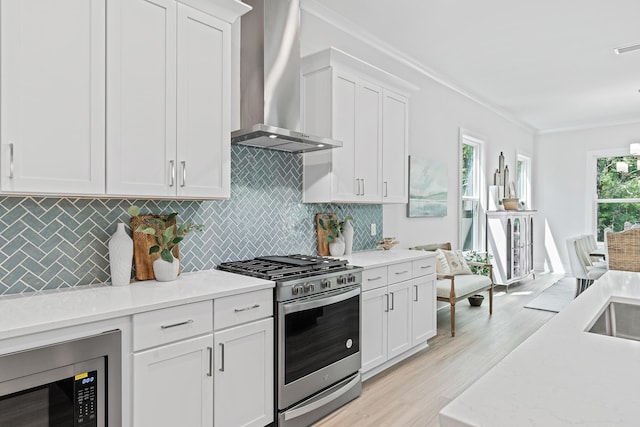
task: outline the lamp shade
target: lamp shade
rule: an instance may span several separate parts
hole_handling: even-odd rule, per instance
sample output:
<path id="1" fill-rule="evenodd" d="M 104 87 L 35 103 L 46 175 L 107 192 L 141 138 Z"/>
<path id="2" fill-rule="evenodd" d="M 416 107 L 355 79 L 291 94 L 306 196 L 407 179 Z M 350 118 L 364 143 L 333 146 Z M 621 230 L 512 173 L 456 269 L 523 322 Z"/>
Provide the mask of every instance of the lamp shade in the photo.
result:
<path id="1" fill-rule="evenodd" d="M 640 156 L 640 142 L 635 142 L 637 143 L 631 143 L 630 146 L 630 154 L 636 156 Z"/>

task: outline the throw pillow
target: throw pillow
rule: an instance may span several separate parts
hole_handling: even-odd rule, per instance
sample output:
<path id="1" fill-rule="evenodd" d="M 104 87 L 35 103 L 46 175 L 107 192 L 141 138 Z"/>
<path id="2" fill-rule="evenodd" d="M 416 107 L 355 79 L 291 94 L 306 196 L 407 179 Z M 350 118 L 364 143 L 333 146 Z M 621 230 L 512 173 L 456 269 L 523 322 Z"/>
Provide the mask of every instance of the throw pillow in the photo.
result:
<path id="1" fill-rule="evenodd" d="M 438 248 L 435 252 L 436 254 L 436 270 L 437 274 L 450 275 L 451 271 L 447 260 L 445 254 L 443 250 Z"/>
<path id="2" fill-rule="evenodd" d="M 443 251 L 444 253 L 451 272 L 450 274 L 457 275 L 468 275 L 472 274 L 472 273 L 461 251 L 457 250 L 452 251 Z"/>

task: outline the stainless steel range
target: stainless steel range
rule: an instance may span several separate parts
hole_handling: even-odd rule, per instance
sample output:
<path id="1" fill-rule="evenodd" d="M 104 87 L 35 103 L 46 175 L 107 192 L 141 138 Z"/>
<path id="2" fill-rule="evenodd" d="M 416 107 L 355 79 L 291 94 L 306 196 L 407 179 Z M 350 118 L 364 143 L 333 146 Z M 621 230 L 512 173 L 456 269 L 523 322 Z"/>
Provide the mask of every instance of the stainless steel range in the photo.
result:
<path id="1" fill-rule="evenodd" d="M 275 395 L 276 418 L 280 426 L 308 426 L 361 394 L 360 368 L 361 364 L 360 341 L 361 268 L 348 265 L 346 260 L 298 255 L 284 256 L 262 257 L 251 260 L 222 263 L 217 267 L 223 270 L 275 281 L 276 342 Z"/>

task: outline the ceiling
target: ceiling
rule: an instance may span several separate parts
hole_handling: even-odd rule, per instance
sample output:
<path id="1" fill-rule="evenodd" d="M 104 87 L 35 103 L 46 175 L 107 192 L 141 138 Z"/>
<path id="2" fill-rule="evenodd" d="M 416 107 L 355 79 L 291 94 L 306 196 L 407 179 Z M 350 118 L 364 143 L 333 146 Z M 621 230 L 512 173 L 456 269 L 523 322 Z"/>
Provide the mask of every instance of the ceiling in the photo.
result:
<path id="1" fill-rule="evenodd" d="M 640 0 L 540 0 L 530 1 L 494 0 L 321 0 L 323 5 L 344 22 L 350 21 L 368 37 L 399 52 L 430 74 L 517 122 L 540 132 L 635 122 L 640 122 L 640 50 L 620 55 L 614 54 L 614 48 L 640 44 Z"/>

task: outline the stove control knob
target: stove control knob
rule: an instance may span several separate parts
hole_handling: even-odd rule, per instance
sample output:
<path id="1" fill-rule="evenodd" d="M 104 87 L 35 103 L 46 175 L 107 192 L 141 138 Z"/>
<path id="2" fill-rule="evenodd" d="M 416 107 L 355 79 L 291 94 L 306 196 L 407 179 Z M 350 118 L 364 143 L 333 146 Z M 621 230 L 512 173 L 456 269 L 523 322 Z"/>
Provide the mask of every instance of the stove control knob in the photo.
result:
<path id="1" fill-rule="evenodd" d="M 345 284 L 346 282 L 346 277 L 344 276 L 339 276 L 337 279 L 337 283 L 340 284 Z"/>
<path id="2" fill-rule="evenodd" d="M 356 277 L 352 274 L 349 274 L 347 277 L 347 281 L 350 283 L 354 283 L 356 281 Z"/>
<path id="3" fill-rule="evenodd" d="M 304 292 L 304 288 L 303 285 L 297 285 L 292 288 L 292 294 L 294 295 L 298 295 L 300 292 L 300 294 Z"/>
<path id="4" fill-rule="evenodd" d="M 321 286 L 321 288 L 327 288 L 331 287 L 331 281 L 328 279 L 323 279 L 320 284 Z"/>
<path id="5" fill-rule="evenodd" d="M 304 292 L 313 292 L 314 290 L 314 284 L 310 282 L 304 285 Z"/>

